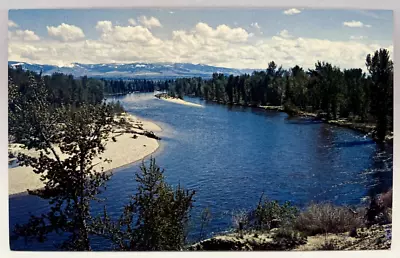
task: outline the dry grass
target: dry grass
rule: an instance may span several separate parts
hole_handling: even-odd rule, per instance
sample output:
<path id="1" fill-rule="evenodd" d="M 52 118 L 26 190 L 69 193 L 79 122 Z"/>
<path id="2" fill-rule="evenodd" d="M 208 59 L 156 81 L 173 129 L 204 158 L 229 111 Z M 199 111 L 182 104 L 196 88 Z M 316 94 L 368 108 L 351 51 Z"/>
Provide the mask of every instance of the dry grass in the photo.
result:
<path id="1" fill-rule="evenodd" d="M 325 240 L 321 245 L 316 248 L 316 250 L 326 251 L 333 250 L 338 250 L 336 242 L 331 239 L 329 240 Z"/>
<path id="2" fill-rule="evenodd" d="M 329 233 L 340 233 L 349 231 L 356 228 L 364 226 L 364 210 L 361 209 L 355 212 L 346 207 L 341 207 L 335 206 L 329 203 L 324 203 L 322 204 L 312 204 L 304 211 L 300 213 L 296 220 L 294 224 L 294 228 L 299 231 L 303 232 L 308 235 L 324 234 Z"/>

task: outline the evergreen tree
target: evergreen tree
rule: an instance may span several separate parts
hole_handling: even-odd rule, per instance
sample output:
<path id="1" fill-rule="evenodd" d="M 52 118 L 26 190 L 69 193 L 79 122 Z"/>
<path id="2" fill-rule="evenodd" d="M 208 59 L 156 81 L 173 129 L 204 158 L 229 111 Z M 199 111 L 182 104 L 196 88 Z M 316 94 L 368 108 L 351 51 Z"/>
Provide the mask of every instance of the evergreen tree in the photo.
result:
<path id="1" fill-rule="evenodd" d="M 380 141 L 384 141 L 388 127 L 389 122 L 388 121 L 389 116 L 393 117 L 392 112 L 392 108 L 389 107 L 393 105 L 393 63 L 390 59 L 389 52 L 385 49 L 381 49 L 375 52 L 373 56 L 369 54 L 366 59 L 366 65 L 371 76 L 372 83 L 371 87 L 372 95 L 372 109 L 377 120 L 376 127 L 377 133 L 377 137 Z"/>
<path id="2" fill-rule="evenodd" d="M 129 204 L 125 206 L 124 211 L 120 218 L 117 222 L 113 222 L 105 211 L 103 217 L 99 217 L 95 226 L 97 230 L 97 234 L 111 240 L 115 244 L 115 250 L 143 251 L 182 250 L 186 241 L 186 234 L 187 224 L 190 216 L 189 213 L 192 207 L 193 199 L 195 192 L 184 189 L 179 184 L 175 189 L 165 182 L 164 173 L 156 164 L 154 159 L 151 159 L 148 168 L 143 162 L 140 168 L 140 172 L 136 174 L 136 181 L 138 185 L 137 191 L 131 200 Z"/>

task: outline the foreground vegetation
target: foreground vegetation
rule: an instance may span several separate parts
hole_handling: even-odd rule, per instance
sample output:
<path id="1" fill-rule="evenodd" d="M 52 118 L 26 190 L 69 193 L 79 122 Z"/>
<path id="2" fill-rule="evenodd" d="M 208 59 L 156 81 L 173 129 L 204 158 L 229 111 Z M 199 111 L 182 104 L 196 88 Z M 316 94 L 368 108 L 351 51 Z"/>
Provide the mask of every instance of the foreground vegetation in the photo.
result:
<path id="1" fill-rule="evenodd" d="M 359 207 L 355 210 L 350 207 L 340 206 L 335 206 L 329 203 L 313 203 L 301 211 L 287 203 L 281 205 L 277 202 L 262 198 L 256 208 L 250 211 L 238 211 L 232 219 L 235 232 L 209 238 L 188 246 L 189 250 L 234 250 L 238 251 L 263 250 L 360 250 L 389 249 L 391 244 L 391 225 L 392 219 L 391 214 L 392 192 L 391 190 L 370 200 L 368 206 Z"/>
<path id="2" fill-rule="evenodd" d="M 270 62 L 266 71 L 254 71 L 252 75 L 246 74 L 238 76 L 219 74 L 214 74 L 211 80 L 205 80 L 198 78 L 186 78 L 178 79 L 169 84 L 169 95 L 181 98 L 185 95 L 191 95 L 203 98 L 207 100 L 233 105 L 256 106 L 266 106 L 281 107 L 290 114 L 296 114 L 301 112 L 318 113 L 330 120 L 335 120 L 339 117 L 361 123 L 371 123 L 376 124 L 376 137 L 380 142 L 384 140 L 389 131 L 393 131 L 393 65 L 387 50 L 381 49 L 366 57 L 366 67 L 369 74 L 363 73 L 361 68 L 340 70 L 340 68 L 325 62 L 317 62 L 314 69 L 305 70 L 298 66 L 285 71 L 274 62 Z"/>

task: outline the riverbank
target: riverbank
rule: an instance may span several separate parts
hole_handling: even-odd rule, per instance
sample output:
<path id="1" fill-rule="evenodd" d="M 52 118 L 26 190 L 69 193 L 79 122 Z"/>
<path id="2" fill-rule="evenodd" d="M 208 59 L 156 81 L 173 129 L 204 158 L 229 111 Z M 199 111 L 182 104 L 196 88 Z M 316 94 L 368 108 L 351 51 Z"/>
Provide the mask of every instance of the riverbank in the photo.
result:
<path id="1" fill-rule="evenodd" d="M 288 111 L 282 106 L 272 106 L 250 105 L 245 105 L 237 103 L 230 104 L 230 105 L 251 107 L 260 109 L 273 111 L 284 112 L 292 116 L 306 117 L 311 118 L 333 125 L 350 129 L 362 133 L 376 141 L 377 140 L 374 136 L 375 128 L 375 124 L 367 123 L 354 122 L 347 119 L 342 118 L 334 120 L 330 120 L 323 118 L 319 117 L 317 113 L 306 112 L 298 110 L 294 110 Z M 388 143 L 393 144 L 394 135 L 392 131 L 386 135 L 385 142 Z M 225 105 L 226 103 L 215 101 L 211 101 Z"/>
<path id="2" fill-rule="evenodd" d="M 248 212 L 239 212 L 232 217 L 234 228 L 228 233 L 217 235 L 190 245 L 188 250 L 223 251 L 279 251 L 286 251 L 293 250 L 302 251 L 325 250 L 382 250 L 391 248 L 392 230 L 392 209 L 393 191 L 391 189 L 369 199 L 368 204 L 358 207 L 338 206 L 328 203 L 315 203 L 302 210 L 296 210 L 289 206 L 270 206 L 273 202 L 259 204 L 256 209 Z"/>
<path id="3" fill-rule="evenodd" d="M 156 124 L 152 122 L 140 119 L 130 114 L 123 113 L 115 119 L 118 121 L 125 120 L 125 125 L 115 126 L 106 144 L 105 152 L 101 155 L 101 159 L 98 157 L 93 160 L 94 164 L 100 163 L 95 167 L 98 169 L 104 168 L 105 172 L 140 160 L 151 154 L 157 150 L 159 146 L 157 138 L 152 132 L 159 132 L 163 130 Z M 23 193 L 28 189 L 32 190 L 42 188 L 44 183 L 40 180 L 40 176 L 34 173 L 31 167 L 18 167 L 8 168 L 9 195 Z M 20 152 L 34 156 L 38 156 L 39 152 L 32 150 L 28 150 L 22 149 L 20 144 L 9 144 L 8 150 L 15 155 Z M 111 159 L 110 163 L 104 162 L 105 159 Z M 67 157 L 66 155 L 60 155 L 63 159 Z M 60 153 L 60 149 L 55 149 Z"/>
<path id="4" fill-rule="evenodd" d="M 371 134 L 374 129 L 375 129 L 375 125 L 370 123 L 359 123 L 350 121 L 347 119 L 342 118 L 334 120 L 332 118 L 331 120 L 319 117 L 317 113 L 306 112 L 298 110 L 294 110 L 290 111 L 285 110 L 283 106 L 258 106 L 258 108 L 261 108 L 266 110 L 270 110 L 284 112 L 292 116 L 307 117 L 317 119 L 326 123 L 355 130 L 365 134 Z"/>
<path id="5" fill-rule="evenodd" d="M 232 233 L 225 235 L 216 236 L 197 243 L 187 248 L 192 251 L 305 251 L 350 250 L 387 250 L 391 248 L 391 239 L 388 235 L 392 228 L 392 224 L 379 225 L 377 224 L 370 227 L 357 228 L 356 233 L 347 232 L 334 234 L 332 233 L 304 237 L 292 235 L 283 235 L 277 228 L 268 232 L 251 232 L 241 235 L 237 233 Z"/>
<path id="6" fill-rule="evenodd" d="M 155 97 L 162 100 L 170 102 L 177 104 L 185 105 L 189 106 L 198 107 L 205 107 L 199 104 L 188 102 L 179 98 L 175 98 L 171 97 L 166 94 L 156 94 Z"/>

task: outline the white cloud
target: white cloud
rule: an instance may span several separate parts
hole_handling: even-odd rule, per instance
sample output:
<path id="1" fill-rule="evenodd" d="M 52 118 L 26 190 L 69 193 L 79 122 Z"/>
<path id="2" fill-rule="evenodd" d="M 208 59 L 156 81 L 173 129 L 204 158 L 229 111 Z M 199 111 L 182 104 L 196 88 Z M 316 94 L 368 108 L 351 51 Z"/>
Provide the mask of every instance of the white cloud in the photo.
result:
<path id="1" fill-rule="evenodd" d="M 111 21 L 98 21 L 96 26 L 95 28 L 99 31 L 105 33 L 112 31 L 112 26 L 113 26 Z"/>
<path id="2" fill-rule="evenodd" d="M 15 27 L 16 28 L 20 26 L 13 21 L 12 20 L 8 20 L 8 27 L 11 28 Z"/>
<path id="3" fill-rule="evenodd" d="M 343 25 L 349 27 L 363 27 L 364 25 L 363 23 L 359 21 L 356 21 L 352 20 L 354 21 L 343 22 Z"/>
<path id="4" fill-rule="evenodd" d="M 138 19 L 139 23 L 145 27 L 147 28 L 158 27 L 162 27 L 161 23 L 160 22 L 157 18 L 153 17 L 148 18 L 145 16 L 140 16 Z"/>
<path id="5" fill-rule="evenodd" d="M 368 28 L 372 27 L 371 25 L 365 24 L 364 25 L 361 21 L 357 21 L 354 20 L 350 21 L 343 22 L 343 25 L 348 27 L 355 28 L 367 27 Z"/>
<path id="6" fill-rule="evenodd" d="M 128 20 L 129 24 L 132 25 L 137 25 L 136 21 L 134 20 L 136 19 L 131 18 L 129 19 Z"/>
<path id="7" fill-rule="evenodd" d="M 364 36 L 350 36 L 350 39 L 353 40 L 360 40 L 365 39 L 368 37 Z"/>
<path id="8" fill-rule="evenodd" d="M 63 23 L 62 24 L 56 27 L 52 26 L 47 26 L 48 35 L 54 38 L 65 42 L 70 41 L 74 41 L 79 40 L 84 38 L 85 36 L 81 28 L 80 28 L 76 26 Z"/>
<path id="9" fill-rule="evenodd" d="M 157 38 L 146 28 L 142 26 L 113 26 L 112 21 L 98 21 L 96 27 L 96 29 L 101 32 L 100 39 L 105 42 L 114 44 L 130 42 L 133 43 L 133 42 L 142 45 L 152 45 L 159 44 L 162 42 Z M 130 18 L 129 21 L 132 25 L 132 21 Z"/>
<path id="10" fill-rule="evenodd" d="M 284 38 L 290 38 L 294 37 L 290 35 L 288 31 L 288 30 L 285 29 L 281 31 L 277 34 L 281 37 Z"/>
<path id="11" fill-rule="evenodd" d="M 174 12 L 173 11 L 169 11 L 170 14 L 174 14 Z"/>
<path id="12" fill-rule="evenodd" d="M 256 23 L 251 23 L 251 25 L 250 26 L 257 29 L 261 29 L 261 26 L 257 23 L 259 22 L 254 22 Z"/>
<path id="13" fill-rule="evenodd" d="M 164 39 L 158 38 L 143 26 L 115 26 L 109 21 L 99 21 L 96 26 L 100 36 L 96 39 L 63 42 L 43 39 L 29 42 L 23 40 L 24 36 L 35 34 L 19 32 L 19 39 L 15 32 L 9 32 L 11 39 L 9 46 L 9 60 L 13 60 L 60 65 L 67 65 L 74 62 L 91 63 L 109 63 L 116 62 L 120 63 L 137 62 L 181 62 L 198 63 L 237 68 L 266 68 L 271 60 L 286 68 L 299 65 L 305 68 L 312 68 L 318 60 L 329 62 L 342 68 L 360 67 L 365 69 L 365 56 L 380 48 L 387 48 L 393 52 L 393 45 L 376 44 L 372 45 L 364 41 L 351 40 L 343 41 L 336 41 L 311 38 L 297 38 L 289 34 L 287 30 L 282 31 L 272 38 L 265 37 L 261 40 L 247 40 L 253 35 L 242 28 L 232 28 L 223 24 L 213 27 L 205 23 L 198 23 L 194 28 L 185 30 L 178 30 L 171 32 L 171 37 Z"/>
<path id="14" fill-rule="evenodd" d="M 40 40 L 39 36 L 36 35 L 35 32 L 28 30 L 15 30 L 17 31 L 8 32 L 8 37 L 10 41 L 38 41 Z"/>
<path id="15" fill-rule="evenodd" d="M 301 11 L 295 8 L 290 8 L 292 9 L 285 10 L 283 13 L 286 15 L 292 15 L 301 13 Z"/>
<path id="16" fill-rule="evenodd" d="M 153 35 L 148 29 L 141 26 L 126 26 L 128 27 L 120 26 L 114 26 L 109 33 L 102 34 L 101 38 L 108 42 L 118 42 L 122 43 L 127 42 L 135 42 L 140 43 L 146 45 L 152 45 L 160 43 L 159 39 L 153 36 Z"/>
<path id="17" fill-rule="evenodd" d="M 244 29 L 239 27 L 235 28 L 231 28 L 228 26 L 224 24 L 218 26 L 214 29 L 207 24 L 202 22 L 199 22 L 195 27 L 194 33 L 197 36 L 203 37 L 205 39 L 214 39 L 231 42 L 246 42 L 249 36 L 248 32 Z"/>

